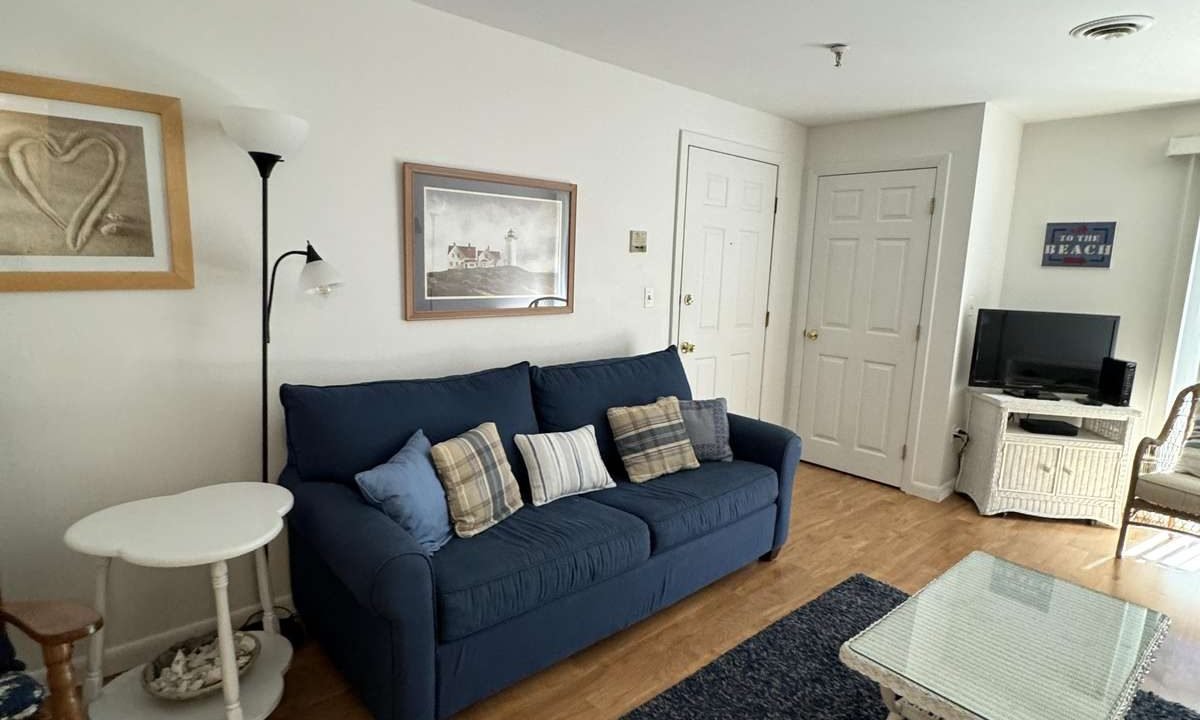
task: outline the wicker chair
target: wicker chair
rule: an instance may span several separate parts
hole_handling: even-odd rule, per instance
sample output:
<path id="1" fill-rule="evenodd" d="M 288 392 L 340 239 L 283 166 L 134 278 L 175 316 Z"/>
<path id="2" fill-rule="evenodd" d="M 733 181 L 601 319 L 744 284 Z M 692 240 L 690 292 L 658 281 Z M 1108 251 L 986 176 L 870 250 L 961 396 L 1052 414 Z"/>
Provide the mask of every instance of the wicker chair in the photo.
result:
<path id="1" fill-rule="evenodd" d="M 1117 546 L 1116 557 L 1122 557 L 1129 525 L 1136 525 L 1165 529 L 1200 537 L 1200 477 L 1178 471 L 1177 464 L 1185 442 L 1195 430 L 1200 419 L 1200 383 L 1183 389 L 1174 402 L 1163 429 L 1156 438 L 1145 437 L 1137 447 L 1132 470 L 1133 475 Z"/>

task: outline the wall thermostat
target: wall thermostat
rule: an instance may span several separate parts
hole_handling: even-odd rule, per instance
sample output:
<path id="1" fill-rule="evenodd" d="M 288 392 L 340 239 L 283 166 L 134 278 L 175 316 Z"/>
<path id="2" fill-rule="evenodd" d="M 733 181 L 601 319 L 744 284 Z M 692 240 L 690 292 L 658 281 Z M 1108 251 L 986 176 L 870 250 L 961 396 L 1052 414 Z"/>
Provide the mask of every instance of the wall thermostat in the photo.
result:
<path id="1" fill-rule="evenodd" d="M 643 230 L 631 230 L 629 236 L 629 253 L 647 253 L 647 231 Z"/>

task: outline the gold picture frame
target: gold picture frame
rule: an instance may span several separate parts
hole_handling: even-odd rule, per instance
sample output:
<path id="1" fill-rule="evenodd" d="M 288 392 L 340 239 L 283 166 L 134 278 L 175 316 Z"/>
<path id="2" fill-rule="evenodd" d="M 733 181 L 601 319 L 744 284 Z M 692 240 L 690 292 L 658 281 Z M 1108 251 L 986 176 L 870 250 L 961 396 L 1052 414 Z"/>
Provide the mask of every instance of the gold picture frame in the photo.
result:
<path id="1" fill-rule="evenodd" d="M 0 71 L 0 292 L 194 288 L 194 277 L 181 106 L 179 98 Z"/>

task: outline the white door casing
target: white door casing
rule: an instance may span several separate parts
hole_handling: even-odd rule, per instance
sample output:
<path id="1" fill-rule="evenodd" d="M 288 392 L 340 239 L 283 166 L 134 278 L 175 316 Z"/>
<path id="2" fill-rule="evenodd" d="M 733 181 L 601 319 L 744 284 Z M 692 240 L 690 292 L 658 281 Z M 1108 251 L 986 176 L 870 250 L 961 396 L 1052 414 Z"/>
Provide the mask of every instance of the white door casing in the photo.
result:
<path id="1" fill-rule="evenodd" d="M 760 407 L 778 172 L 775 164 L 689 145 L 684 200 L 680 282 L 674 298 L 678 320 L 677 337 L 686 373 L 695 398 L 726 397 L 730 412 L 758 418 Z"/>
<path id="2" fill-rule="evenodd" d="M 924 169 L 823 176 L 818 181 L 803 352 L 798 424 L 807 461 L 895 486 L 901 483 L 916 360 L 937 169 Z"/>

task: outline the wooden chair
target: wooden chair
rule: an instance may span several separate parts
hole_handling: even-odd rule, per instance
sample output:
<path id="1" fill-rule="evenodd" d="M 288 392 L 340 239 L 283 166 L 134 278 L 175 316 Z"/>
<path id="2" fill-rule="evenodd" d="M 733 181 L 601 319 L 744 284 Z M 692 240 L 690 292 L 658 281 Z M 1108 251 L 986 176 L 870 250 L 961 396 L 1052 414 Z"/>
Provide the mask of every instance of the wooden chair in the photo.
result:
<path id="1" fill-rule="evenodd" d="M 9 622 L 42 646 L 49 688 L 49 697 L 43 709 L 42 717 L 52 720 L 85 720 L 86 714 L 76 693 L 71 664 L 72 647 L 75 642 L 91 635 L 103 626 L 102 617 L 89 607 L 69 602 L 6 602 L 0 605 L 0 627 Z"/>
<path id="2" fill-rule="evenodd" d="M 1178 471 L 1177 464 L 1185 442 L 1200 421 L 1200 384 L 1195 384 L 1182 390 L 1174 402 L 1165 424 L 1158 436 L 1144 438 L 1138 446 L 1134 459 L 1130 489 L 1117 545 L 1116 556 L 1122 558 L 1129 525 L 1160 528 L 1200 537 L 1200 477 Z"/>

